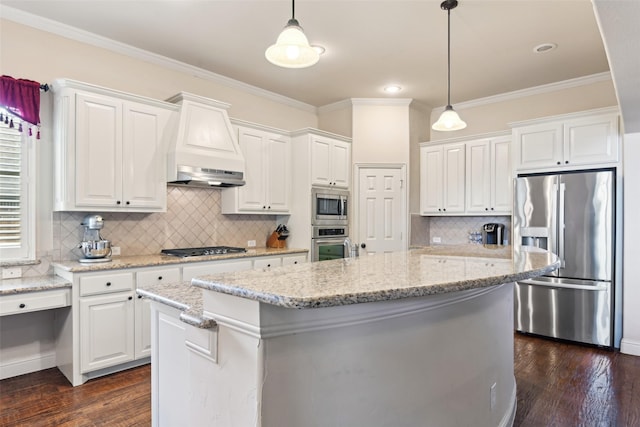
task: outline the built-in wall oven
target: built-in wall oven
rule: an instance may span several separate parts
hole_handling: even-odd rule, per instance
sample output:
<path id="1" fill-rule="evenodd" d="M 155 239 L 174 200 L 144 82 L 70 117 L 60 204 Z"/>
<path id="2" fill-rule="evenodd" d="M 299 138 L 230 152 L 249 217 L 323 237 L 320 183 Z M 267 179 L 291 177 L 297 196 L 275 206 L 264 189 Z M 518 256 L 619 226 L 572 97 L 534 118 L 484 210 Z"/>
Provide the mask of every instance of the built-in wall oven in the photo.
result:
<path id="1" fill-rule="evenodd" d="M 312 210 L 311 208 L 312 215 L 311 222 L 313 226 L 321 226 L 326 225 L 333 226 L 337 225 L 348 226 L 348 208 L 349 190 L 332 189 L 312 187 Z"/>
<path id="2" fill-rule="evenodd" d="M 335 259 L 345 258 L 349 257 L 349 245 L 344 244 L 348 237 L 348 226 L 328 225 L 330 226 L 313 226 L 312 230 L 311 261 L 323 261 Z"/>

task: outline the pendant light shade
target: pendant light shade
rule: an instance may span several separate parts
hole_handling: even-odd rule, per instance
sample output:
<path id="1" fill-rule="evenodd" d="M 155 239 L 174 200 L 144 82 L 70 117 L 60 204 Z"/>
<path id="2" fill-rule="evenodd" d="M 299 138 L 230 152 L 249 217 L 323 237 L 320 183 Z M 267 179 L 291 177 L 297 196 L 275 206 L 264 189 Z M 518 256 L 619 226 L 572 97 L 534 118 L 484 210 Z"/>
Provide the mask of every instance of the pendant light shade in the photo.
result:
<path id="1" fill-rule="evenodd" d="M 317 50 L 311 47 L 299 23 L 295 18 L 295 0 L 292 0 L 292 17 L 278 37 L 276 43 L 267 48 L 265 55 L 268 61 L 278 66 L 288 68 L 303 68 L 311 66 L 318 62 L 320 55 Z"/>
<path id="2" fill-rule="evenodd" d="M 458 0 L 444 0 L 440 6 L 442 10 L 447 10 L 448 22 L 448 33 L 447 37 L 448 45 L 447 50 L 448 56 L 447 67 L 448 65 L 447 86 L 448 95 L 447 93 L 447 105 L 437 122 L 432 125 L 432 129 L 438 131 L 451 131 L 460 130 L 466 128 L 467 124 L 460 118 L 458 114 L 453 108 L 451 104 L 450 97 L 451 90 L 450 87 L 450 71 L 451 65 L 450 42 L 450 10 L 458 6 Z"/>
<path id="3" fill-rule="evenodd" d="M 451 105 L 447 105 L 445 109 L 439 118 L 437 122 L 432 125 L 432 129 L 438 131 L 451 131 L 460 130 L 466 128 L 467 124 L 460 118 L 458 114 Z"/>

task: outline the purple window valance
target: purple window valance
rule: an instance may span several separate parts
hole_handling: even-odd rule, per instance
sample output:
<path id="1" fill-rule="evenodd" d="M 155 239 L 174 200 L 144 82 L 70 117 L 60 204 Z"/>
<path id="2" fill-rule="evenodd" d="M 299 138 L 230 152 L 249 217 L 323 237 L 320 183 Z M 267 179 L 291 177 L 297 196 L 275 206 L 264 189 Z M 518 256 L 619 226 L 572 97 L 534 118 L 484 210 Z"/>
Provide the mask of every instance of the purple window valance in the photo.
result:
<path id="1" fill-rule="evenodd" d="M 4 107 L 8 112 L 33 125 L 39 126 L 40 122 L 39 114 L 40 106 L 40 83 L 25 79 L 17 79 L 4 75 L 0 77 L 0 106 Z M 4 117 L 4 122 L 9 123 L 11 119 L 8 117 Z"/>

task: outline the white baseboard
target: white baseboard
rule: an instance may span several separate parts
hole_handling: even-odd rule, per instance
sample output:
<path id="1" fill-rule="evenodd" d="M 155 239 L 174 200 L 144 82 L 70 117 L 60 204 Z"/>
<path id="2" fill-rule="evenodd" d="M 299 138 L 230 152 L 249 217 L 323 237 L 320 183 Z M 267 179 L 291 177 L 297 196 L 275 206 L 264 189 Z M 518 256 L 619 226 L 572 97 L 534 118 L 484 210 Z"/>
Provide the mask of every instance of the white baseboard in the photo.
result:
<path id="1" fill-rule="evenodd" d="M 0 362 L 0 380 L 16 376 L 51 368 L 56 366 L 56 356 L 54 351 L 43 353 L 35 357 L 26 358 L 5 363 Z"/>
<path id="2" fill-rule="evenodd" d="M 620 350 L 622 354 L 623 353 L 636 356 L 640 356 L 640 342 L 622 338 L 621 342 Z"/>

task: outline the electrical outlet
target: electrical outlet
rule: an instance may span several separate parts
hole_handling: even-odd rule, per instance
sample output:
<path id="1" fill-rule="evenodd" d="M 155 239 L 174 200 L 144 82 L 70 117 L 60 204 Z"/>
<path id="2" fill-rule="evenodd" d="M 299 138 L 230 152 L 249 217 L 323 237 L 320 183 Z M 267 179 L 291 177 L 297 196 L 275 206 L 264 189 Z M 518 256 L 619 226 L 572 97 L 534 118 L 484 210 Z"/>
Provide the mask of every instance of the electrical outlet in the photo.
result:
<path id="1" fill-rule="evenodd" d="M 490 410 L 493 411 L 495 407 L 496 403 L 496 387 L 497 383 L 493 383 L 491 387 L 490 388 Z"/>
<path id="2" fill-rule="evenodd" d="M 433 243 L 440 243 L 442 242 L 441 237 L 433 237 L 432 239 Z"/>
<path id="3" fill-rule="evenodd" d="M 251 240 L 247 241 L 247 246 L 250 247 L 256 247 L 256 240 Z"/>
<path id="4" fill-rule="evenodd" d="M 22 277 L 22 272 L 21 267 L 11 267 L 9 268 L 3 268 L 2 271 L 2 278 L 4 279 L 17 278 Z"/>
<path id="5" fill-rule="evenodd" d="M 111 248 L 113 257 L 114 256 L 117 256 L 121 254 L 121 248 L 117 246 L 112 246 Z"/>

